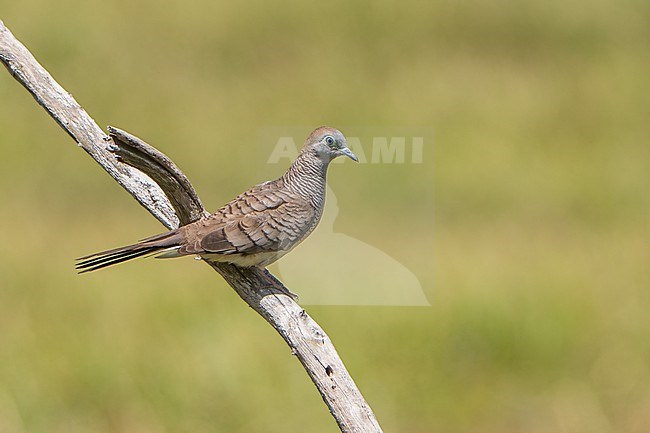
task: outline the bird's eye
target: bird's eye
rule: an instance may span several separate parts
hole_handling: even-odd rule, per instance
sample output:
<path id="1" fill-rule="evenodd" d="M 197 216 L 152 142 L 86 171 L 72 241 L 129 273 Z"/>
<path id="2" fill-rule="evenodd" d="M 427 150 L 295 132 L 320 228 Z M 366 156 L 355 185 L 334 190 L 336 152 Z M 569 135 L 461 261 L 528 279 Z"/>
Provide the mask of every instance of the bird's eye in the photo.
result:
<path id="1" fill-rule="evenodd" d="M 334 138 L 330 136 L 327 136 L 325 139 L 326 144 L 330 146 L 334 144 L 335 142 Z"/>

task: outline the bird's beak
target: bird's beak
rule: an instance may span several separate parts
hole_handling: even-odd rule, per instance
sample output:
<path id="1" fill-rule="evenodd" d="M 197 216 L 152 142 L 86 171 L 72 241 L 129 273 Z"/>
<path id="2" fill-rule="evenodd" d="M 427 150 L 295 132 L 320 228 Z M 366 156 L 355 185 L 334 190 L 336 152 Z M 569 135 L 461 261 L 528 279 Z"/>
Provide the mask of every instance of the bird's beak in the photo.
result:
<path id="1" fill-rule="evenodd" d="M 350 149 L 346 147 L 340 149 L 341 154 L 346 156 L 353 160 L 353 161 L 358 162 L 358 159 L 356 155 L 354 155 Z"/>

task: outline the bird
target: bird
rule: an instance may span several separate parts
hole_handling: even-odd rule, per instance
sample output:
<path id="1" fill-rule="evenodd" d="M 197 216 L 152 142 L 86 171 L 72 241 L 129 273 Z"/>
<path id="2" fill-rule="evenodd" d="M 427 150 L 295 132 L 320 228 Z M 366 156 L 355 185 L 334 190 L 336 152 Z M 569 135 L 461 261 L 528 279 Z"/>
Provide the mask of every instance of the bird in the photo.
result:
<path id="1" fill-rule="evenodd" d="M 143 239 L 133 244 L 88 255 L 77 259 L 75 268 L 81 274 L 141 257 L 173 258 L 193 255 L 208 260 L 233 264 L 242 267 L 258 267 L 263 269 L 289 252 L 314 231 L 324 210 L 327 170 L 331 161 L 340 156 L 345 156 L 358 163 L 358 159 L 348 147 L 344 135 L 335 128 L 323 126 L 314 130 L 307 138 L 297 157 L 282 176 L 277 179 L 261 183 L 245 191 L 210 215 L 187 225 Z"/>

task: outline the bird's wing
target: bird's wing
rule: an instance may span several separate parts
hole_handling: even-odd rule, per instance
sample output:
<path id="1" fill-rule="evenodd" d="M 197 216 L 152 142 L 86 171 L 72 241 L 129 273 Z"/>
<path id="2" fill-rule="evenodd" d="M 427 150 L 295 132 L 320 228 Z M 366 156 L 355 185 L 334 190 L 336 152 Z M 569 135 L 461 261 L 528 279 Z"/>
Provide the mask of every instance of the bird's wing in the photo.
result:
<path id="1" fill-rule="evenodd" d="M 206 253 L 229 254 L 251 254 L 265 252 L 288 250 L 305 236 L 313 227 L 315 212 L 310 203 L 298 195 L 279 188 L 275 181 L 259 185 L 242 194 L 224 206 L 208 218 L 186 227 L 191 233 L 187 233 L 186 239 L 193 239 L 178 250 L 182 254 L 202 254 Z"/>

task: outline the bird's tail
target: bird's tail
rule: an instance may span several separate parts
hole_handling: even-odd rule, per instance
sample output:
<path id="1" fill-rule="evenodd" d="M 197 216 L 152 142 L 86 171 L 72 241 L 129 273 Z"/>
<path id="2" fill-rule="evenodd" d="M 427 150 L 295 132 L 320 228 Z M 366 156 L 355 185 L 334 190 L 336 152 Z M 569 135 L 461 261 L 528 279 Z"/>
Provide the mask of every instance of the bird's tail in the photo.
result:
<path id="1" fill-rule="evenodd" d="M 77 259 L 75 267 L 80 273 L 85 273 L 130 260 L 135 258 L 153 255 L 162 252 L 166 250 L 170 252 L 178 247 L 182 238 L 176 229 L 175 230 L 144 239 L 136 244 L 126 246 L 96 253 Z M 175 255 L 167 253 L 166 256 L 171 257 Z"/>

